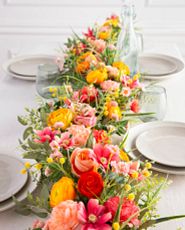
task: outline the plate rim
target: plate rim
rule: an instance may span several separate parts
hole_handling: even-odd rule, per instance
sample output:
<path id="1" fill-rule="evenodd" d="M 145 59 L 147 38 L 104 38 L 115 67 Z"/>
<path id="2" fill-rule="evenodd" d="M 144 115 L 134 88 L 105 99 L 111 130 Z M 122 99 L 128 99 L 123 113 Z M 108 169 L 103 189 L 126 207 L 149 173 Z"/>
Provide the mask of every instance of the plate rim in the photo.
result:
<path id="1" fill-rule="evenodd" d="M 138 152 L 140 153 L 146 158 L 159 164 L 160 164 L 170 167 L 185 168 L 185 164 L 183 165 L 174 165 L 169 163 L 161 162 L 159 160 L 155 160 L 151 158 L 153 157 L 149 157 L 147 154 L 143 153 L 143 152 L 139 146 L 138 148 L 138 142 L 141 137 L 147 133 L 152 131 L 156 129 L 160 129 L 161 127 L 161 129 L 165 127 L 170 128 L 170 127 L 173 128 L 181 128 L 185 130 L 185 127 L 181 127 L 169 126 L 165 125 L 167 126 L 157 127 L 150 128 L 149 130 L 146 130 L 142 132 L 136 137 L 135 141 L 135 145 L 137 149 Z"/>
<path id="2" fill-rule="evenodd" d="M 22 185 L 20 187 L 16 188 L 14 192 L 13 193 L 9 192 L 6 197 L 2 199 L 1 197 L 0 202 L 0 203 L 5 201 L 9 199 L 13 196 L 20 192 L 26 184 L 28 180 L 28 172 L 25 172 L 27 173 L 21 176 L 24 176 L 24 181 Z M 14 160 L 19 162 L 22 166 L 22 168 L 24 168 L 24 164 L 20 159 L 13 156 L 4 154 L 0 154 L 0 156 L 3 156 L 9 158 L 13 158 Z"/>
<path id="3" fill-rule="evenodd" d="M 36 80 L 36 76 L 28 76 L 26 77 L 23 75 L 16 74 L 10 71 L 9 70 L 9 66 L 16 61 L 21 61 L 26 59 L 43 58 L 49 58 L 56 59 L 57 57 L 57 55 L 43 54 L 32 54 L 28 55 L 22 55 L 14 57 L 6 61 L 2 64 L 2 68 L 6 74 L 18 79 L 25 80 L 34 81 Z"/>
<path id="4" fill-rule="evenodd" d="M 184 126 L 185 128 L 185 124 L 184 122 L 168 121 L 152 121 L 154 122 L 150 122 L 138 124 L 135 126 L 129 129 L 128 133 L 128 137 L 126 142 L 125 145 L 126 150 L 130 150 L 129 154 L 132 159 L 135 159 L 139 157 L 136 154 L 137 150 L 134 150 L 130 151 L 131 149 L 132 148 L 128 145 L 133 146 L 133 143 L 138 134 L 137 135 L 137 131 L 139 133 L 141 129 L 146 129 L 146 130 L 151 127 L 149 126 L 152 124 L 156 126 L 165 125 L 169 124 L 169 123 L 173 125 L 174 124 L 176 124 L 180 126 Z M 152 169 L 155 171 L 162 173 L 174 175 L 184 176 L 185 174 L 185 167 L 180 168 L 172 167 L 167 166 L 156 163 L 155 163 L 153 164 L 152 165 Z M 114 138 L 116 142 L 117 143 L 123 140 L 123 136 L 114 135 L 113 139 Z M 143 160 L 147 160 L 146 158 Z"/>
<path id="5" fill-rule="evenodd" d="M 143 53 L 139 55 L 139 57 L 146 56 L 146 57 L 149 56 L 154 56 L 165 57 L 169 59 L 173 59 L 176 63 L 177 61 L 180 66 L 181 64 L 181 68 L 179 69 L 178 65 L 176 69 L 176 70 L 170 74 L 162 75 L 148 76 L 150 75 L 142 75 L 142 79 L 151 80 L 159 81 L 167 79 L 174 77 L 175 77 L 179 74 L 184 71 L 185 67 L 185 62 L 182 58 L 174 56 L 172 56 L 167 54 L 155 53 L 150 52 L 146 53 Z"/>

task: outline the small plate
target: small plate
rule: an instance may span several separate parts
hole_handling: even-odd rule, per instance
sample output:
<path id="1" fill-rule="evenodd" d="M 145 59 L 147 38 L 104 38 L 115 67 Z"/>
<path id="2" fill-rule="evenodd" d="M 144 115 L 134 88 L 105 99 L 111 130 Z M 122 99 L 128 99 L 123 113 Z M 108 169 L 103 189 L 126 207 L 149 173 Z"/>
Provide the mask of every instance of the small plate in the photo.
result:
<path id="1" fill-rule="evenodd" d="M 28 174 L 27 173 L 22 175 L 20 172 L 24 167 L 24 164 L 19 160 L 13 157 L 6 155 L 0 154 L 0 202 L 7 200 L 9 198 L 14 195 L 24 187 L 28 178 Z"/>
<path id="2" fill-rule="evenodd" d="M 27 197 L 28 193 L 29 191 L 29 193 L 33 193 L 36 189 L 38 185 L 38 180 L 39 182 L 40 178 L 41 175 L 39 171 L 34 179 L 33 181 L 33 178 L 29 175 L 28 174 L 28 178 L 27 182 L 23 188 L 16 194 L 15 193 L 15 197 L 18 201 L 22 201 Z M 15 203 L 12 198 L 9 199 L 3 202 L 0 202 L 0 212 L 3 212 L 14 207 L 15 205 Z M 19 174 L 20 176 L 20 173 Z"/>
<path id="3" fill-rule="evenodd" d="M 156 80 L 162 80 L 168 78 L 173 77 L 180 73 L 180 72 L 184 70 L 185 65 L 183 61 L 175 57 L 170 56 L 161 54 L 149 53 L 147 54 L 143 54 L 140 56 L 139 57 L 139 68 L 142 75 L 143 79 Z"/>
<path id="4" fill-rule="evenodd" d="M 56 56 L 52 55 L 29 55 L 25 56 L 20 56 L 13 58 L 9 60 L 5 63 L 3 64 L 3 68 L 6 73 L 11 76 L 17 78 L 27 80 L 36 80 L 38 65 L 43 64 L 51 64 L 55 63 Z"/>
<path id="5" fill-rule="evenodd" d="M 165 127 L 156 127 L 142 133 L 137 137 L 136 142 L 136 146 L 139 152 L 147 158 L 158 163 L 170 166 L 177 167 L 185 167 L 185 128 L 181 127 L 175 127 L 167 126 Z"/>
<path id="6" fill-rule="evenodd" d="M 185 123 L 179 122 L 168 122 L 154 121 L 156 122 L 152 122 L 144 123 L 140 124 L 134 127 L 129 130 L 128 136 L 125 147 L 127 151 L 131 151 L 129 152 L 129 156 L 133 159 L 138 159 L 138 158 L 142 161 L 144 161 L 149 160 L 143 156 L 136 148 L 136 147 L 135 143 L 138 136 L 142 133 L 151 129 L 151 128 L 158 127 L 165 127 L 170 125 L 172 127 L 181 127 L 185 128 Z M 173 167 L 161 164 L 155 163 L 152 164 L 152 169 L 159 172 L 168 174 L 179 175 L 185 175 L 185 167 Z M 116 135 L 114 137 L 114 142 L 115 144 L 119 144 L 122 140 L 124 138 Z"/>

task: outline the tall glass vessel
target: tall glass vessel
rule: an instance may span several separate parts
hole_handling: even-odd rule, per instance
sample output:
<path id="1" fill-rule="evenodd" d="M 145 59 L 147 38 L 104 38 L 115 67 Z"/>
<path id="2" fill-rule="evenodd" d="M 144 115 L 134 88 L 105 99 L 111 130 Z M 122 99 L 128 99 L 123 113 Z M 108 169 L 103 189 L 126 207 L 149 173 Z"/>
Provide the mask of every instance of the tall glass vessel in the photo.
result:
<path id="1" fill-rule="evenodd" d="M 138 56 L 139 50 L 138 45 L 137 36 L 134 29 L 133 20 L 135 16 L 135 11 L 134 6 L 130 0 L 125 0 L 123 5 L 121 14 L 122 18 L 122 28 L 118 38 L 117 49 L 116 59 L 117 61 L 121 61 L 128 65 L 130 69 L 131 73 L 131 77 L 132 76 L 137 72 L 138 68 Z"/>

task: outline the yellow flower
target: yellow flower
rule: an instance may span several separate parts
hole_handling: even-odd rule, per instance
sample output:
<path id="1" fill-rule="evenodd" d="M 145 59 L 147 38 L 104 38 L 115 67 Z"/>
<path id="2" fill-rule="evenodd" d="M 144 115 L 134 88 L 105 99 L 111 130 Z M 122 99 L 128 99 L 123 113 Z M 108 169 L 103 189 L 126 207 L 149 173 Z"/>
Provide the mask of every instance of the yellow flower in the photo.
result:
<path id="1" fill-rule="evenodd" d="M 108 40 L 110 38 L 111 32 L 109 31 L 101 31 L 100 33 L 99 31 L 98 38 L 104 40 Z"/>
<path id="2" fill-rule="evenodd" d="M 56 122 L 60 122 L 64 124 L 63 125 L 62 129 L 65 130 L 70 124 L 73 118 L 73 114 L 72 111 L 66 108 L 61 108 L 57 110 L 52 112 L 48 115 L 47 122 L 48 126 L 52 127 L 54 126 Z"/>
<path id="3" fill-rule="evenodd" d="M 24 165 L 26 169 L 29 169 L 31 166 L 30 162 L 25 162 L 25 163 Z"/>
<path id="4" fill-rule="evenodd" d="M 138 73 L 133 76 L 133 80 L 138 80 L 140 77 L 141 76 L 140 73 Z"/>
<path id="5" fill-rule="evenodd" d="M 47 163 L 52 163 L 53 162 L 53 158 L 49 157 L 47 159 Z"/>
<path id="6" fill-rule="evenodd" d="M 77 59 L 76 70 L 76 72 L 81 73 L 85 73 L 88 69 L 89 71 L 90 65 L 92 62 L 92 61 L 96 62 L 97 60 L 95 56 L 95 55 L 92 54 L 92 52 L 87 52 L 83 54 Z"/>
<path id="7" fill-rule="evenodd" d="M 89 62 L 85 61 L 84 61 L 80 63 L 77 63 L 76 70 L 76 72 L 81 73 L 83 73 L 87 71 L 90 67 L 90 66 Z"/>
<path id="8" fill-rule="evenodd" d="M 108 118 L 118 120 L 120 120 L 122 116 L 121 110 L 118 105 L 114 106 L 113 107 L 112 102 L 107 102 L 106 105 L 107 103 Z"/>
<path id="9" fill-rule="evenodd" d="M 130 70 L 128 66 L 122 62 L 120 61 L 116 62 L 115 61 L 112 65 L 112 66 L 117 68 L 118 69 L 126 75 L 129 75 L 130 74 Z"/>
<path id="10" fill-rule="evenodd" d="M 144 169 L 146 170 L 142 170 L 144 171 L 142 172 L 145 177 L 150 177 L 151 175 L 151 174 L 148 170 Z"/>
<path id="11" fill-rule="evenodd" d="M 134 171 L 133 173 L 132 171 L 131 177 L 135 179 L 137 179 L 139 175 L 140 174 L 136 171 Z"/>
<path id="12" fill-rule="evenodd" d="M 119 20 L 118 16 L 117 18 L 112 19 L 108 19 L 103 25 L 104 26 L 114 26 L 114 27 L 118 26 Z"/>
<path id="13" fill-rule="evenodd" d="M 121 160 L 122 160 L 126 162 L 130 161 L 130 160 L 127 153 L 125 151 L 121 150 L 120 151 L 120 156 Z"/>
<path id="14" fill-rule="evenodd" d="M 65 159 L 63 156 L 62 158 L 59 159 L 61 160 L 59 160 L 61 164 L 64 164 L 66 160 Z"/>
<path id="15" fill-rule="evenodd" d="M 125 184 L 124 188 L 126 191 L 127 192 L 131 190 L 131 185 L 129 184 Z"/>
<path id="16" fill-rule="evenodd" d="M 22 169 L 20 173 L 22 174 L 26 174 L 27 170 L 25 169 L 26 168 Z"/>
<path id="17" fill-rule="evenodd" d="M 152 164 L 149 162 L 148 161 L 145 165 L 145 166 L 147 169 L 151 169 L 152 168 Z"/>
<path id="18" fill-rule="evenodd" d="M 112 225 L 113 230 L 119 230 L 120 228 L 120 224 L 118 222 L 114 222 Z"/>
<path id="19" fill-rule="evenodd" d="M 42 168 L 42 164 L 38 163 L 37 164 L 36 163 L 34 167 L 38 170 L 40 170 Z"/>
<path id="20" fill-rule="evenodd" d="M 53 185 L 51 189 L 50 196 L 50 206 L 53 207 L 54 207 L 60 203 L 60 202 L 68 200 L 74 200 L 76 195 L 74 187 L 74 183 L 73 180 L 67 177 L 63 177 Z"/>
<path id="21" fill-rule="evenodd" d="M 87 76 L 86 77 L 87 82 L 91 84 L 92 83 L 99 84 L 106 80 L 107 78 L 108 77 L 106 68 L 99 68 L 101 69 L 94 70 L 89 72 Z"/>
<path id="22" fill-rule="evenodd" d="M 133 201 L 135 199 L 135 195 L 132 193 L 130 193 L 127 198 L 129 199 L 127 200 Z"/>

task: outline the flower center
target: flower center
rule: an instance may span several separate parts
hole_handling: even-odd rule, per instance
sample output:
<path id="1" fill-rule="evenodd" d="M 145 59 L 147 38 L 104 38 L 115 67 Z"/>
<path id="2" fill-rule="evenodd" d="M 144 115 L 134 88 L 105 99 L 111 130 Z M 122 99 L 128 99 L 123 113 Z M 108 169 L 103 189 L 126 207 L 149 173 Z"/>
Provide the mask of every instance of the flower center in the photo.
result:
<path id="1" fill-rule="evenodd" d="M 101 162 L 102 164 L 106 164 L 107 163 L 107 159 L 105 157 L 101 157 Z"/>
<path id="2" fill-rule="evenodd" d="M 90 214 L 88 218 L 89 221 L 93 223 L 95 223 L 97 221 L 97 217 L 93 214 Z"/>

